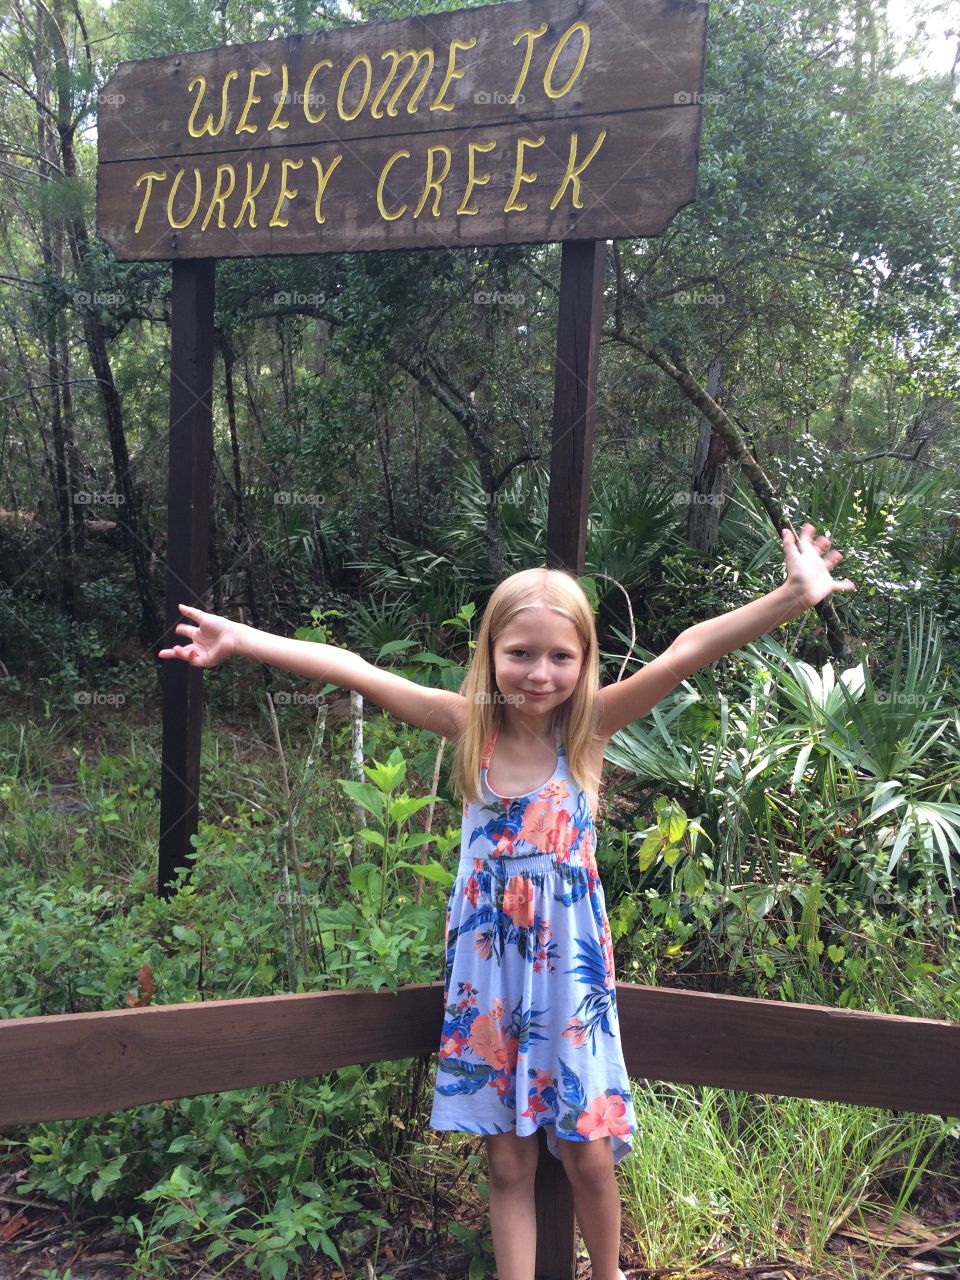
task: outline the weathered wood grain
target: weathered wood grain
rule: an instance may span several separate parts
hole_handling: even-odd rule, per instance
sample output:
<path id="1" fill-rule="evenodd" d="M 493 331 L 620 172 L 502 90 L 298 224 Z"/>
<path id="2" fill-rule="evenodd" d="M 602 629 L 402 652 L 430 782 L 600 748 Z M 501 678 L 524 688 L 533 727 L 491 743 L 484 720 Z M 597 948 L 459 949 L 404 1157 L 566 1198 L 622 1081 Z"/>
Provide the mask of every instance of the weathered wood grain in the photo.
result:
<path id="1" fill-rule="evenodd" d="M 637 237 L 660 234 L 676 211 L 695 198 L 706 34 L 706 5 L 696 0 L 512 0 L 502 4 L 123 64 L 100 95 L 97 230 L 121 260 L 227 257 L 423 248 Z"/>
<path id="2" fill-rule="evenodd" d="M 323 1073 L 344 1065 L 419 1056 L 437 1050 L 443 1017 L 442 983 L 411 985 L 396 992 L 336 991 L 95 1012 L 0 1021 L 0 1126 L 110 1112 L 148 1102 L 240 1088 Z M 753 1092 L 783 1094 L 940 1115 L 960 1115 L 960 1023 L 648 987 L 619 983 L 617 999 L 625 1058 L 630 1077 L 702 1084 Z"/>
<path id="3" fill-rule="evenodd" d="M 449 129 L 458 130 L 676 105 L 676 95 L 685 95 L 695 110 L 702 91 L 707 5 L 696 0 L 512 0 L 506 3 L 219 48 L 121 64 L 99 96 L 98 146 L 100 162 L 293 147 Z M 544 79 L 552 51 L 567 29 L 580 21 L 589 27 L 589 46 L 580 72 L 567 92 L 556 98 L 544 91 Z M 560 92 L 580 59 L 581 36 L 575 32 L 564 45 L 547 85 Z M 433 66 L 422 93 L 418 90 L 429 63 L 423 59 L 399 96 L 395 96 L 414 60 L 404 59 L 391 77 L 395 59 L 383 55 L 390 50 L 432 50 Z M 188 88 L 196 76 L 203 76 L 207 86 L 193 126 L 199 130 L 212 111 L 212 128 L 222 125 L 216 134 L 191 137 L 187 126 L 201 87 Z M 339 79 L 354 59 L 365 55 L 370 61 L 370 90 L 361 110 L 367 78 L 363 62 L 358 63 L 345 82 L 342 113 L 338 108 Z M 446 93 L 437 97 L 450 68 L 450 48 L 454 40 L 477 43 L 457 51 Z M 517 102 L 512 102 L 529 45 L 531 60 Z M 513 42 L 518 32 L 546 28 L 542 36 Z M 332 65 L 320 69 L 308 87 L 310 70 L 326 58 Z M 269 72 L 252 80 L 253 70 Z"/>
<path id="4" fill-rule="evenodd" d="M 271 152 L 228 161 L 216 156 L 199 156 L 185 163 L 129 161 L 98 167 L 97 230 L 121 259 L 211 258 L 397 249 L 415 249 L 656 235 L 663 231 L 676 211 L 695 198 L 699 116 L 694 108 L 673 108 L 649 112 L 591 117 L 575 125 L 553 121 L 536 126 L 505 125 L 476 134 L 446 135 L 439 145 L 413 135 L 289 149 L 281 159 Z M 428 153 L 433 144 L 450 148 L 448 174 L 440 181 L 448 157 L 442 152 Z M 471 142 L 493 149 L 472 152 L 474 184 L 470 184 Z"/>

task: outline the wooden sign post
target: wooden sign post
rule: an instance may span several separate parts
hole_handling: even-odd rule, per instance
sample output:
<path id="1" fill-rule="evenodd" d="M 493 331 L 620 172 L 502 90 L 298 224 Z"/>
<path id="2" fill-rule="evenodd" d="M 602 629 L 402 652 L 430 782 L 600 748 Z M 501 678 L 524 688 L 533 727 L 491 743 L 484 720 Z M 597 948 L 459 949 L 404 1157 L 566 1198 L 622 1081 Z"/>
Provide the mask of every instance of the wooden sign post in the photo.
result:
<path id="1" fill-rule="evenodd" d="M 582 574 L 591 470 L 599 336 L 607 239 L 655 236 L 695 197 L 706 38 L 706 4 L 699 0 L 512 0 L 506 3 L 122 64 L 100 95 L 96 230 L 120 259 L 173 261 L 167 585 L 163 648 L 177 643 L 178 602 L 199 603 L 206 593 L 211 423 L 215 259 L 563 241 L 546 562 Z M 158 893 L 168 897 L 178 868 L 189 867 L 198 811 L 203 670 L 165 663 Z M 574 1224 L 570 1188 L 559 1162 L 543 1156 L 537 1175 L 539 1277 L 573 1280 Z"/>

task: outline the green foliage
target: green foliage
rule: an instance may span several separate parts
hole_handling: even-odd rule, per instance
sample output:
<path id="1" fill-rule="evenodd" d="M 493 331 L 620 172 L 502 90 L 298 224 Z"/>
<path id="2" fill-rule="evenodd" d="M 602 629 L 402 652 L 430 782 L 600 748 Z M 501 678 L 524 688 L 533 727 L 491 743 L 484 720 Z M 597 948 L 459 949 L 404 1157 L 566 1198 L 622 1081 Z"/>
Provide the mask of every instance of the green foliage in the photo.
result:
<path id="1" fill-rule="evenodd" d="M 725 0 L 711 14 L 698 195 L 660 238 L 614 244 L 606 309 L 703 377 L 719 352 L 724 406 L 770 476 L 790 518 L 828 528 L 860 590 L 837 608 L 864 661 L 828 663 L 813 614 L 690 681 L 612 745 L 609 760 L 628 772 L 609 796 L 622 812 L 599 845 L 622 978 L 682 980 L 774 998 L 958 1019 L 960 1005 L 955 908 L 958 838 L 956 675 L 960 656 L 960 535 L 957 528 L 958 120 L 949 80 L 901 74 L 879 9 Z M 156 724 L 137 729 L 135 708 L 151 706 L 157 678 L 137 634 L 141 610 L 121 541 L 94 542 L 70 560 L 58 510 L 51 422 L 63 422 L 76 486 L 113 494 L 125 442 L 153 556 L 166 520 L 169 270 L 165 264 L 120 264 L 93 234 L 96 95 L 120 61 L 461 6 L 463 0 L 378 0 L 349 14 L 290 0 L 264 7 L 179 0 L 123 0 L 59 13 L 68 46 L 65 108 L 81 176 L 65 173 L 61 133 L 43 163 L 28 149 L 55 56 L 30 6 L 4 20 L 10 78 L 0 136 L 17 190 L 4 204 L 0 393 L 10 411 L 3 505 L 26 513 L 0 522 L 0 681 L 14 711 L 0 723 L 0 897 L 0 1005 L 7 1016 L 125 1006 L 149 964 L 159 1002 L 266 994 L 283 987 L 286 959 L 274 872 L 295 821 L 306 888 L 306 985 L 387 987 L 437 979 L 451 830 L 419 840 L 416 812 L 429 801 L 436 739 L 372 720 L 366 782 L 339 785 L 351 728 L 331 727 L 331 764 L 304 764 L 293 815 L 278 807 L 279 775 L 248 730 L 203 738 L 204 806 L 192 879 L 162 908 L 152 893 L 160 748 Z M 417 679 L 457 689 L 488 592 L 505 572 L 543 562 L 560 247 L 532 245 L 435 252 L 236 260 L 218 266 L 212 607 L 230 613 L 253 592 L 266 628 L 328 643 L 344 643 Z M 195 1238 L 274 1277 L 312 1250 L 345 1257 L 344 1242 L 374 1246 L 383 1218 L 353 1204 L 356 1168 L 388 1197 L 405 1134 L 393 1121 L 418 1109 L 409 1066 L 388 1064 L 323 1080 L 131 1110 L 104 1119 L 31 1127 L 27 1186 L 82 1213 L 106 1204 L 141 1242 L 138 1270 L 161 1275 L 179 1265 L 163 1244 Z M 683 537 L 693 438 L 700 421 L 674 384 L 611 335 L 603 341 L 585 574 L 609 672 L 617 672 L 632 616 L 645 658 L 702 618 L 743 604 L 782 579 L 778 539 L 739 473 L 721 512 L 717 554 L 703 557 Z M 647 1234 L 674 1258 L 682 1240 L 710 1239 L 775 1185 L 738 1167 L 738 1180 L 701 1169 L 712 1203 L 671 1169 L 669 1210 Z M 211 715 L 249 724 L 255 680 L 235 667 L 206 677 Z M 90 333 L 99 326 L 121 400 L 123 441 L 108 433 Z M 839 1199 L 812 1164 L 790 1175 L 801 1188 L 825 1187 L 820 1216 L 796 1251 L 817 1258 Z M 800 1149 L 807 1114 L 779 1109 L 776 1128 Z M 488 1263 L 485 1234 L 463 1227 L 473 1277 Z M 302 741 L 304 716 L 293 706 L 280 715 L 286 744 Z M 513 304 L 478 305 L 479 290 L 513 296 Z M 234 359 L 232 405 L 224 387 L 227 343 Z M 64 580 L 74 588 L 72 618 L 60 608 Z M 369 860 L 350 860 L 358 825 Z M 766 1223 L 797 1217 L 776 1203 Z"/>
<path id="2" fill-rule="evenodd" d="M 912 1117 L 907 1128 L 901 1116 L 877 1109 L 807 1099 L 644 1081 L 633 1086 L 638 1126 L 634 1156 L 623 1162 L 622 1183 L 648 1270 L 676 1269 L 678 1258 L 690 1259 L 690 1270 L 719 1265 L 750 1270 L 758 1266 L 799 1264 L 825 1274 L 839 1274 L 832 1236 L 841 1222 L 861 1225 L 872 1256 L 857 1263 L 857 1273 L 881 1274 L 895 1264 L 894 1233 L 922 1175 L 948 1166 L 957 1136 L 957 1121 L 934 1116 Z M 892 1239 L 875 1245 L 876 1214 L 882 1214 Z"/>
<path id="3" fill-rule="evenodd" d="M 405 791 L 393 794 L 406 775 L 406 762 L 396 748 L 386 762 L 363 767 L 370 783 L 341 780 L 339 785 L 354 802 L 376 819 L 376 826 L 363 828 L 358 835 L 379 854 L 379 861 L 356 864 L 350 868 L 349 881 L 359 900 L 323 913 L 319 922 L 322 929 L 344 933 L 342 964 L 331 964 L 328 973 L 348 973 L 356 984 L 378 990 L 383 986 L 395 991 L 402 984 L 422 980 L 412 975 L 432 969 L 443 946 L 442 921 L 438 930 L 438 901 L 445 910 L 445 896 L 431 900 L 428 906 L 417 905 L 402 888 L 414 875 L 447 891 L 454 879 L 441 861 L 409 860 L 417 852 L 436 844 L 444 856 L 458 843 L 459 833 L 450 829 L 443 835 L 409 831 L 408 825 L 413 815 L 434 801 L 435 796 L 412 797 Z M 385 910 L 390 902 L 389 919 Z"/>
<path id="4" fill-rule="evenodd" d="M 953 908 L 960 865 L 960 792 L 957 785 L 956 713 L 940 672 L 939 631 L 923 616 L 910 628 L 882 690 L 865 663 L 839 673 L 827 662 L 820 671 L 789 654 L 770 636 L 742 651 L 746 672 L 727 695 L 719 691 L 714 674 L 702 670 L 650 713 L 650 724 L 630 725 L 612 740 L 606 757 L 633 777 L 626 790 L 654 790 L 655 825 L 616 832 L 597 855 L 606 875 L 624 891 L 610 918 L 615 939 L 631 938 L 623 962 L 634 972 L 654 973 L 662 960 L 696 973 L 696 964 L 741 977 L 752 993 L 864 1008 L 869 1001 L 905 1013 L 919 1004 L 932 1016 L 958 1016 L 958 973 L 948 941 L 958 930 Z M 929 937 L 935 961 L 906 941 Z"/>
<path id="5" fill-rule="evenodd" d="M 356 1195 L 374 1184 L 391 1197 L 389 1163 L 401 1157 L 406 1139 L 398 1114 L 420 1115 L 426 1073 L 401 1062 L 346 1069 L 316 1081 L 306 1080 L 139 1107 L 96 1118 L 31 1126 L 18 1141 L 30 1170 L 19 1184 L 21 1193 L 38 1192 L 64 1203 L 77 1221 L 99 1204 L 113 1210 L 117 1227 L 136 1235 L 138 1272 L 157 1277 L 176 1274 L 183 1261 L 171 1243 L 201 1248 L 209 1260 L 230 1252 L 267 1277 L 295 1274 L 317 1250 L 340 1262 L 340 1242 L 390 1225 Z M 224 825 L 200 824 L 191 876 L 179 879 L 168 903 L 157 899 L 145 874 L 123 883 L 112 868 L 92 868 L 78 857 L 55 882 L 25 872 L 15 859 L 0 867 L 0 890 L 9 909 L 0 922 L 0 1017 L 11 1017 L 121 1007 L 138 1000 L 165 1004 L 276 993 L 285 964 L 280 894 L 271 890 L 277 836 L 259 811 L 246 807 Z M 429 800 L 401 789 L 408 772 L 406 759 L 395 749 L 366 769 L 369 783 L 341 785 L 375 820 L 363 834 L 379 855 L 376 863 L 349 863 L 350 837 L 337 841 L 330 872 L 315 863 L 316 846 L 305 838 L 301 843 L 311 940 L 309 989 L 396 986 L 436 980 L 442 949 L 445 897 L 451 878 L 442 862 L 420 861 L 428 845 L 448 859 L 458 833 L 427 835 L 410 827 Z M 131 760 L 106 755 L 87 770 L 116 791 L 139 791 L 144 779 L 131 771 Z M 23 742 L 14 761 L 29 769 L 30 748 Z M 419 904 L 411 891 L 420 881 L 425 891 Z M 151 769 L 147 756 L 132 756 L 142 769 Z"/>

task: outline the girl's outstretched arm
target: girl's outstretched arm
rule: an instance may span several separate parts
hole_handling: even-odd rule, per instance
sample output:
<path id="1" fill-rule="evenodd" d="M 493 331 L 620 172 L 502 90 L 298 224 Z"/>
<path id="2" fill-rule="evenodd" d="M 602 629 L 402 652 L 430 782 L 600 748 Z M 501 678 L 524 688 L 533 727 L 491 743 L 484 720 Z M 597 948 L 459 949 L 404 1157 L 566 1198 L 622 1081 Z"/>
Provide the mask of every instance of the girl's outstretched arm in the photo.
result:
<path id="1" fill-rule="evenodd" d="M 682 632 L 664 652 L 628 679 L 601 689 L 599 696 L 603 712 L 600 734 L 605 739 L 647 712 L 693 672 L 756 639 L 807 610 L 834 591 L 852 591 L 857 589 L 851 579 L 834 580 L 830 572 L 843 557 L 841 553 L 830 549 L 830 541 L 824 534 L 814 539 L 815 527 L 807 522 L 796 537 L 790 528 L 781 531 L 788 578 L 781 586 L 746 605 L 698 623 Z"/>
<path id="2" fill-rule="evenodd" d="M 238 656 L 268 664 L 312 680 L 354 690 L 406 722 L 450 738 L 457 737 L 464 722 L 464 698 L 457 693 L 428 687 L 376 667 L 352 651 L 321 643 L 284 638 L 180 603 L 179 609 L 191 621 L 178 623 L 177 633 L 189 638 L 190 643 L 160 650 L 159 658 L 178 658 L 196 667 L 212 667 L 231 657 Z"/>

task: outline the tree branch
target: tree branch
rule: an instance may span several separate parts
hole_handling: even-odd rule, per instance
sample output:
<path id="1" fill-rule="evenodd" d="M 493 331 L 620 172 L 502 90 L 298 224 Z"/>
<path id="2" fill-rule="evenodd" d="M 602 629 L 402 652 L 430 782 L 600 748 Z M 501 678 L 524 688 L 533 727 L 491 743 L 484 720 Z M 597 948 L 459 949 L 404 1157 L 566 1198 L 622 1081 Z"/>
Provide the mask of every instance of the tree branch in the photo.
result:
<path id="1" fill-rule="evenodd" d="M 785 527 L 794 530 L 769 479 L 747 446 L 740 432 L 729 416 L 708 394 L 687 369 L 681 368 L 643 336 L 629 333 L 620 326 L 608 336 L 642 354 L 670 377 L 710 424 L 726 445 L 732 459 L 741 467 L 778 534 Z M 849 644 L 832 601 L 828 597 L 815 606 L 824 625 L 832 653 L 836 658 L 846 660 L 851 657 Z"/>

